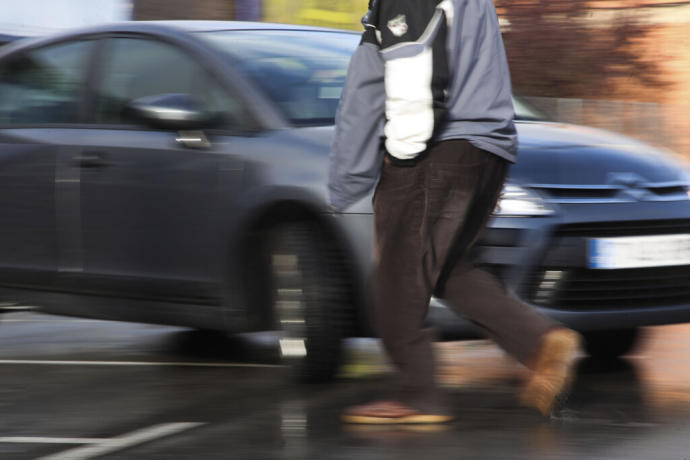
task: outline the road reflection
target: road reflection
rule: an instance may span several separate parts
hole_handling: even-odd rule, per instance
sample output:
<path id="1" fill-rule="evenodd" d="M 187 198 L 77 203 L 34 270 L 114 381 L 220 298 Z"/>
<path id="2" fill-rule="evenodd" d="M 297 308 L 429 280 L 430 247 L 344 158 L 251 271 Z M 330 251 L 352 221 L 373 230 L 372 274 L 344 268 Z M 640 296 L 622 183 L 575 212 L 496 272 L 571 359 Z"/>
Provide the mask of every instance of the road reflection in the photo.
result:
<path id="1" fill-rule="evenodd" d="M 599 362 L 583 355 L 577 366 L 577 379 L 570 396 L 559 411 L 550 418 L 543 418 L 528 410 L 518 407 L 515 396 L 527 371 L 488 341 L 445 343 L 437 344 L 439 360 L 439 379 L 451 395 L 452 409 L 457 418 L 451 425 L 428 428 L 347 426 L 342 429 L 351 439 L 368 446 L 384 447 L 403 458 L 414 458 L 427 448 L 438 454 L 454 446 L 462 445 L 461 451 L 486 458 L 503 458 L 507 451 L 517 458 L 658 458 L 654 454 L 673 455 L 679 452 L 687 452 L 688 441 L 676 434 L 690 426 L 690 324 L 648 328 L 646 340 L 633 356 Z M 363 369 L 376 369 L 372 356 L 359 351 L 356 356 L 368 358 L 369 362 Z M 378 372 L 385 373 L 390 369 L 380 357 Z"/>
<path id="2" fill-rule="evenodd" d="M 55 449 L 49 445 L 16 442 L 17 437 L 61 436 L 68 437 L 108 437 L 161 423 L 203 421 L 204 427 L 181 435 L 171 445 L 164 442 L 144 446 L 127 458 L 147 458 L 145 450 L 159 458 L 193 458 L 191 452 L 222 455 L 233 452 L 233 458 L 290 459 L 335 459 L 514 458 L 537 459 L 588 458 L 626 459 L 686 458 L 690 445 L 690 325 L 649 328 L 647 342 L 632 356 L 601 363 L 583 356 L 578 362 L 576 386 L 560 412 L 549 419 L 518 405 L 516 397 L 527 371 L 488 341 L 437 343 L 439 379 L 449 394 L 449 409 L 456 418 L 451 424 L 434 426 L 350 426 L 339 422 L 342 408 L 385 395 L 395 380 L 378 341 L 370 339 L 348 341 L 346 352 L 347 361 L 337 381 L 320 385 L 295 384 L 286 368 L 279 366 L 276 337 L 260 335 L 244 337 L 160 327 L 17 314 L 7 318 L 0 331 L 3 384 L 0 393 L 4 419 L 0 458 L 36 458 Z M 174 450 L 183 445 L 191 455 L 185 456 Z"/>
<path id="3" fill-rule="evenodd" d="M 595 410 L 616 407 L 609 415 L 635 412 L 637 418 L 644 412 L 690 412 L 690 324 L 647 328 L 645 340 L 634 355 L 607 361 L 595 361 L 583 355 L 578 364 L 576 384 L 565 409 L 572 411 Z M 488 341 L 436 343 L 438 362 L 438 377 L 441 385 L 451 393 L 463 394 L 463 390 L 474 390 L 492 393 L 514 393 L 527 375 L 527 370 Z M 279 363 L 279 357 L 275 347 L 275 339 L 265 335 L 247 335 L 240 337 L 231 337 L 224 334 L 202 331 L 181 331 L 170 335 L 166 352 L 199 360 L 230 360 L 244 362 Z M 392 372 L 376 339 L 356 339 L 348 341 L 345 363 L 340 374 L 341 381 L 375 379 Z"/>
<path id="4" fill-rule="evenodd" d="M 578 365 L 578 377 L 569 404 L 590 405 L 604 404 L 643 408 L 647 410 L 690 412 L 690 324 L 647 328 L 645 340 L 634 354 L 620 359 L 605 361 L 596 361 L 583 356 Z M 467 342 L 443 343 L 437 345 L 440 362 L 439 375 L 441 381 L 448 389 L 480 386 L 504 385 L 523 379 L 528 371 L 487 341 Z"/>

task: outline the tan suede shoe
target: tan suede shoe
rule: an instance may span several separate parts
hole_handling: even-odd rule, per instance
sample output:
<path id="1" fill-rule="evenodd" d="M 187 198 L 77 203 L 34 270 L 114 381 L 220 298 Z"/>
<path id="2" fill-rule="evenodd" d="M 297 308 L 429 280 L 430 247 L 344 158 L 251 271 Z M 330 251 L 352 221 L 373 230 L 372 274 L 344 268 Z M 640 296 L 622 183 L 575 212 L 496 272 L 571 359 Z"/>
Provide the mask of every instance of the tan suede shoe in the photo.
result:
<path id="1" fill-rule="evenodd" d="M 417 410 L 397 401 L 375 401 L 370 403 L 351 407 L 346 409 L 341 418 L 345 423 L 364 424 L 432 424 L 445 423 L 452 420 L 452 416 L 443 414 L 427 414 Z"/>
<path id="2" fill-rule="evenodd" d="M 559 328 L 546 333 L 542 340 L 542 344 L 537 356 L 531 377 L 528 380 L 520 396 L 520 401 L 522 405 L 535 408 L 546 416 L 550 415 L 558 398 L 567 392 L 573 381 L 575 361 L 580 351 L 582 339 L 579 334 L 569 329 Z"/>

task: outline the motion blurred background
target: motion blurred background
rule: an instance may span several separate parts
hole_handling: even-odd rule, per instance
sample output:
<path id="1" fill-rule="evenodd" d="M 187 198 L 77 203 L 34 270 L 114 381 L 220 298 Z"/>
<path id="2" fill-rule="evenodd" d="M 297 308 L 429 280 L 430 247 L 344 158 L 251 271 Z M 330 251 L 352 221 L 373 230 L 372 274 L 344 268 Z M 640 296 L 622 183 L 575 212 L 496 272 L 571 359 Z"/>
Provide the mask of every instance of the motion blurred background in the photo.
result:
<path id="1" fill-rule="evenodd" d="M 495 0 L 503 30 L 505 43 L 511 66 L 514 89 L 553 120 L 589 125 L 624 133 L 670 149 L 690 158 L 690 1 L 654 0 Z M 132 18 L 138 20 L 163 19 L 232 19 L 305 24 L 359 30 L 361 17 L 367 8 L 367 0 L 135 0 L 130 3 Z"/>
<path id="2" fill-rule="evenodd" d="M 553 120 L 600 127 L 627 134 L 670 149 L 684 156 L 690 156 L 690 1 L 654 0 L 495 0 L 510 61 L 515 92 L 525 98 Z M 0 18 L 0 34 L 26 35 L 43 33 L 64 27 L 108 20 L 207 19 L 260 21 L 303 24 L 359 30 L 361 17 L 367 9 L 368 0 L 91 0 L 55 0 L 37 12 L 33 2 L 0 0 L 3 10 L 13 14 Z"/>

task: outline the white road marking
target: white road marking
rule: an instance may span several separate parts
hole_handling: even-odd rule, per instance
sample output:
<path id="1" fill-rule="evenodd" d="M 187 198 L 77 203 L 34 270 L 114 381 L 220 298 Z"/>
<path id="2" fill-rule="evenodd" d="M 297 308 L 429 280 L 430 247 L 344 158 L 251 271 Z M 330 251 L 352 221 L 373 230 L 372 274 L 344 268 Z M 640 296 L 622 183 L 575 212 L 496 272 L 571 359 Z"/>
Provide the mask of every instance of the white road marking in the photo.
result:
<path id="1" fill-rule="evenodd" d="M 158 362 L 136 361 L 90 361 L 68 360 L 22 360 L 0 359 L 0 365 L 4 364 L 9 365 L 45 365 L 68 366 L 144 366 L 177 367 L 215 367 L 236 368 L 240 367 L 253 368 L 277 368 L 284 366 L 280 364 L 237 363 L 232 362 L 228 363 L 224 362 Z"/>
<path id="2" fill-rule="evenodd" d="M 94 319 L 63 316 L 58 316 L 40 313 L 29 310 L 21 310 L 27 308 L 34 308 L 32 307 L 18 307 L 17 311 L 6 311 L 8 308 L 0 306 L 0 312 L 4 312 L 8 314 L 0 316 L 0 322 L 47 322 L 68 324 L 75 323 L 88 323 L 96 325 L 105 324 L 123 324 L 112 321 Z M 174 326 L 155 326 L 167 329 L 181 329 Z M 12 310 L 16 309 L 12 306 Z"/>
<path id="3" fill-rule="evenodd" d="M 27 305 L 5 304 L 1 304 L 0 302 L 0 310 L 2 310 L 6 312 L 28 312 L 33 310 L 37 308 L 36 307 Z"/>
<path id="4" fill-rule="evenodd" d="M 54 444 L 91 444 L 100 443 L 108 440 L 108 438 L 68 438 L 46 437 L 0 437 L 0 443 L 39 443 Z"/>
<path id="5" fill-rule="evenodd" d="M 138 430 L 118 437 L 107 439 L 95 444 L 73 448 L 62 452 L 42 457 L 36 460 L 85 460 L 119 451 L 130 447 L 197 427 L 204 424 L 196 422 L 184 422 L 180 423 L 172 423 L 157 425 L 151 427 Z"/>
<path id="6" fill-rule="evenodd" d="M 39 322 L 62 323 L 76 324 L 83 323 L 96 324 L 95 320 L 84 319 L 78 320 L 71 319 L 63 320 L 57 320 L 50 318 L 37 318 L 15 319 L 1 318 L 0 321 L 2 323 L 34 323 Z M 4 310 L 1 307 L 0 310 Z"/>

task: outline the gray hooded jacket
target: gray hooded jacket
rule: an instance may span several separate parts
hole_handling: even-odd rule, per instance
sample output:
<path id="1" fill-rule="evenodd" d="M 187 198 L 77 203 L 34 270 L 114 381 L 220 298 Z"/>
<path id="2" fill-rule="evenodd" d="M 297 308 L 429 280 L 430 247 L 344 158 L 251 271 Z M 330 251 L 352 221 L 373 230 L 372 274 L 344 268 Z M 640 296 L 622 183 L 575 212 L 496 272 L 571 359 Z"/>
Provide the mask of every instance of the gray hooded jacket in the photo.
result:
<path id="1" fill-rule="evenodd" d="M 513 162 L 516 157 L 516 136 L 509 70 L 493 0 L 372 0 L 362 21 L 365 28 L 360 44 L 351 58 L 346 81 L 336 116 L 336 129 L 330 156 L 329 187 L 331 203 L 336 210 L 343 210 L 367 195 L 376 184 L 384 155 L 388 156 L 392 163 L 401 167 L 413 164 L 424 155 L 430 143 L 452 139 L 464 139 L 481 149 Z"/>

